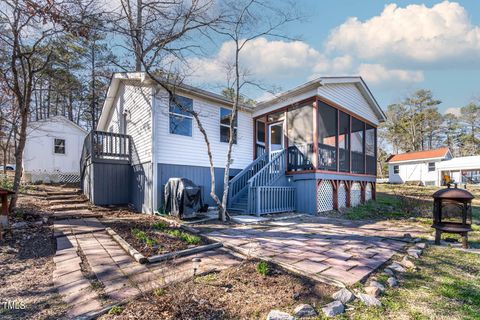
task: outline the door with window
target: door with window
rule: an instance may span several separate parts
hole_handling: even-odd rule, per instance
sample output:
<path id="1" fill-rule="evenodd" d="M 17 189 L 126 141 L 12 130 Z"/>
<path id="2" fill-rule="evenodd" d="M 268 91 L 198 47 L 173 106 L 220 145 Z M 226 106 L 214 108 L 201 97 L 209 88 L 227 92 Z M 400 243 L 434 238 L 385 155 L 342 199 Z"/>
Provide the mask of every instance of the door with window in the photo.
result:
<path id="1" fill-rule="evenodd" d="M 269 156 L 270 160 L 277 154 L 283 150 L 284 148 L 283 122 L 277 122 L 279 123 L 274 123 L 269 125 L 268 127 L 269 139 Z"/>

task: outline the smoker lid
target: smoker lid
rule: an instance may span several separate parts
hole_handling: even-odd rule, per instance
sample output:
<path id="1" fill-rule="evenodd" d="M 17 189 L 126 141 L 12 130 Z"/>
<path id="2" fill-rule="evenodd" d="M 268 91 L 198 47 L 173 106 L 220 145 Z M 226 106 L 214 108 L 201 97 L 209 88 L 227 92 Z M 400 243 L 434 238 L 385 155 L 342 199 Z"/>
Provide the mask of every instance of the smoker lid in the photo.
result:
<path id="1" fill-rule="evenodd" d="M 474 197 L 469 191 L 455 187 L 454 188 L 448 187 L 449 188 L 442 189 L 435 192 L 432 196 L 433 198 L 438 199 L 450 199 L 469 200 L 474 199 Z"/>

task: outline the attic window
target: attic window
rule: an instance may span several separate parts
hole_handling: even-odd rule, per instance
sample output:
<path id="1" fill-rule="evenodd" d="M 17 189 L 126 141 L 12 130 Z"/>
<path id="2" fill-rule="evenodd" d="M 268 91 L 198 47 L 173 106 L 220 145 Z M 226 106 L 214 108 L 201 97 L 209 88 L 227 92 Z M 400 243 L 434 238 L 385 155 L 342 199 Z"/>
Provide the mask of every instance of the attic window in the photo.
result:
<path id="1" fill-rule="evenodd" d="M 65 154 L 65 140 L 63 139 L 54 139 L 54 153 L 57 154 Z"/>

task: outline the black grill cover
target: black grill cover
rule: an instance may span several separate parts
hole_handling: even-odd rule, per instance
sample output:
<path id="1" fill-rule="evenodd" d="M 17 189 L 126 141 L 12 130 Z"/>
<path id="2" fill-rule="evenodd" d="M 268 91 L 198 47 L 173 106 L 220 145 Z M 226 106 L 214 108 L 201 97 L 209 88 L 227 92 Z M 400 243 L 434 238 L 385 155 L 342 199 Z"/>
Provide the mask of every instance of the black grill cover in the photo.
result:
<path id="1" fill-rule="evenodd" d="M 193 183 L 191 180 L 183 178 L 170 178 L 165 186 L 164 192 L 165 196 L 165 211 L 171 215 L 182 219 L 195 217 L 197 212 L 203 209 L 203 204 L 201 192 L 201 188 Z"/>

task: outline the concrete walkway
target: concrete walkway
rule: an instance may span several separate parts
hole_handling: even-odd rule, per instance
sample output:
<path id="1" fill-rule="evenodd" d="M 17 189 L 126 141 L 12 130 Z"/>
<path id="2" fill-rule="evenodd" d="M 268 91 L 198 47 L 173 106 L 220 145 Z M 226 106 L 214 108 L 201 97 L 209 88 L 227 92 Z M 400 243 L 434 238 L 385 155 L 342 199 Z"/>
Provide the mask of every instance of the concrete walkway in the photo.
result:
<path id="1" fill-rule="evenodd" d="M 177 281 L 182 281 L 192 277 L 194 272 L 192 258 L 200 258 L 200 264 L 197 273 L 201 273 L 224 269 L 232 265 L 237 264 L 241 261 L 228 253 L 223 248 L 161 263 L 148 265 L 139 264 L 118 245 L 105 230 L 104 225 L 96 218 L 71 219 L 55 220 L 54 227 L 57 249 L 54 259 L 56 266 L 53 276 L 54 285 L 58 290 L 64 301 L 69 305 L 68 318 L 88 318 L 107 310 L 112 306 L 132 299 L 139 295 Z"/>
<path id="2" fill-rule="evenodd" d="M 409 239 L 404 238 L 405 233 L 409 233 L 413 236 L 424 235 L 430 230 L 415 227 L 411 224 L 394 221 L 384 221 L 372 223 L 359 222 L 310 216 L 304 216 L 282 221 L 258 222 L 252 225 L 205 225 L 196 227 L 204 230 L 204 234 L 232 249 L 245 255 L 275 262 L 287 269 L 306 275 L 317 280 L 339 285 L 352 285 L 366 277 L 404 247 Z"/>

